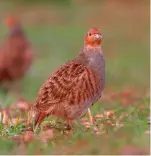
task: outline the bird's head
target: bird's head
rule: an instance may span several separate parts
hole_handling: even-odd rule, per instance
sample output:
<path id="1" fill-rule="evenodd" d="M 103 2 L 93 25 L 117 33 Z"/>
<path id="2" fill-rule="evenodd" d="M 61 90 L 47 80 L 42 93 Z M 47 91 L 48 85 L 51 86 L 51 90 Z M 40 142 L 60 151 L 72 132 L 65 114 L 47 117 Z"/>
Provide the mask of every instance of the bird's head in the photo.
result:
<path id="1" fill-rule="evenodd" d="M 20 29 L 21 28 L 21 24 L 19 20 L 18 19 L 14 17 L 9 16 L 5 18 L 5 22 L 4 20 L 6 27 L 7 25 L 8 30 L 12 31 L 13 30 Z"/>
<path id="2" fill-rule="evenodd" d="M 91 27 L 93 28 L 90 28 L 85 38 L 85 44 L 88 46 L 96 48 L 100 47 L 102 42 L 102 37 L 101 33 L 99 29 L 95 27 Z"/>

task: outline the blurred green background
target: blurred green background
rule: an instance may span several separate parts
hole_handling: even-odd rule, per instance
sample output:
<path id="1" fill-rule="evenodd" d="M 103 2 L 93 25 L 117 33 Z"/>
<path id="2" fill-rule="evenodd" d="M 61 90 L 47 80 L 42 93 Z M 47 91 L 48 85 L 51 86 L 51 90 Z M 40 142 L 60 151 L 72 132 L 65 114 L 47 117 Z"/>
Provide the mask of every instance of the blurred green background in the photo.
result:
<path id="1" fill-rule="evenodd" d="M 126 88 L 133 88 L 144 99 L 147 90 L 149 90 L 149 78 L 150 72 L 149 61 L 150 63 L 149 52 L 150 44 L 149 39 L 150 35 L 149 12 L 149 0 L 81 0 L 45 0 L 41 1 L 31 0 L 0 0 L 0 17 L 1 21 L 0 26 L 0 41 L 3 41 L 4 37 L 8 33 L 2 20 L 8 15 L 12 15 L 18 17 L 21 21 L 28 37 L 32 44 L 35 56 L 35 60 L 28 74 L 23 80 L 22 83 L 23 88 L 21 95 L 30 101 L 34 102 L 38 90 L 42 84 L 47 78 L 53 70 L 60 66 L 62 63 L 75 57 L 83 46 L 83 39 L 89 28 L 95 26 L 101 29 L 103 40 L 102 46 L 106 63 L 106 87 L 104 93 L 106 96 L 109 92 L 114 93 L 120 91 Z M 143 144 L 148 147 L 149 143 L 146 139 L 148 136 L 143 137 L 143 141 L 136 136 L 134 140 Z M 99 112 L 101 105 L 92 108 L 93 112 Z M 110 147 L 105 150 L 110 154 Z M 95 150 L 94 153 L 89 152 L 84 154 L 95 154 Z M 147 102 L 147 109 L 149 106 L 149 102 Z M 115 106 L 118 107 L 118 102 Z"/>

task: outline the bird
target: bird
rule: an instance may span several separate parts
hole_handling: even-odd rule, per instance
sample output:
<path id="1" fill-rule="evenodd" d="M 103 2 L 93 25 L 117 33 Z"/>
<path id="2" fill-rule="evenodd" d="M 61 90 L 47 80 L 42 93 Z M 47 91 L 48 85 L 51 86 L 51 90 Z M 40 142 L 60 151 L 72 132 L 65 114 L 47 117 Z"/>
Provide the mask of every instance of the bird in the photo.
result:
<path id="1" fill-rule="evenodd" d="M 32 118 L 34 122 L 33 127 L 40 125 L 43 119 L 51 115 L 57 116 L 57 117 L 61 118 L 66 121 L 67 129 L 72 129 L 72 122 L 82 117 L 88 111 L 92 121 L 92 118 L 90 108 L 101 96 L 103 92 L 105 85 L 105 60 L 103 56 L 102 46 L 102 35 L 99 29 L 95 27 L 91 27 L 88 31 L 84 39 L 84 45 L 77 56 L 73 59 L 65 63 L 51 74 L 41 87 L 38 92 L 36 100 L 29 114 L 29 118 Z"/>
<path id="2" fill-rule="evenodd" d="M 27 38 L 23 29 L 21 23 L 17 18 L 11 16 L 7 16 L 4 21 L 7 27 L 8 31 L 8 32 L 3 43 L 0 47 L 0 85 L 2 85 L 4 83 L 10 84 L 8 85 L 15 83 L 19 80 L 23 78 L 30 67 L 33 61 L 33 52 L 31 44 Z"/>

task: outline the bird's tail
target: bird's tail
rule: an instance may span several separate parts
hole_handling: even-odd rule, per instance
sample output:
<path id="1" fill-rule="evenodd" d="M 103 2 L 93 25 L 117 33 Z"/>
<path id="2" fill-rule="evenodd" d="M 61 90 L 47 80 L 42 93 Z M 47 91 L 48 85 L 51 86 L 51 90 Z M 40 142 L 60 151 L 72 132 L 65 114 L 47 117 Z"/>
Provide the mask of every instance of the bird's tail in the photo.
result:
<path id="1" fill-rule="evenodd" d="M 30 111 L 28 113 L 28 117 L 27 126 L 28 124 L 31 128 L 32 127 L 33 130 L 38 124 L 39 126 L 42 121 L 47 115 L 45 113 L 41 112 L 40 112 L 34 109 L 36 108 L 32 107 L 31 107 Z"/>

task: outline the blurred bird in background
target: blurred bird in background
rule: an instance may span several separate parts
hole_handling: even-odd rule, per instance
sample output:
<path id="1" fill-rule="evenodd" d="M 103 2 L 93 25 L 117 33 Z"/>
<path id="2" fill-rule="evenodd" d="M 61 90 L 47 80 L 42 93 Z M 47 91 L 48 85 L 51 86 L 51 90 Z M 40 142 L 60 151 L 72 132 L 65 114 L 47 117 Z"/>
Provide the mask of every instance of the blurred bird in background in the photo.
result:
<path id="1" fill-rule="evenodd" d="M 4 21 L 6 25 L 8 30 L 8 34 L 7 34 L 3 44 L 0 47 L 0 89 L 3 86 L 6 91 L 11 90 L 14 86 L 16 87 L 16 84 L 18 84 L 18 80 L 19 80 L 24 77 L 24 76 L 30 67 L 32 63 L 33 59 L 33 54 L 32 50 L 31 45 L 27 38 L 20 22 L 18 19 L 13 17 L 9 16 Z M 17 89 L 19 89 L 19 88 L 15 88 Z"/>
<path id="2" fill-rule="evenodd" d="M 105 82 L 105 62 L 103 56 L 101 45 L 102 41 L 102 36 L 100 30 L 97 28 L 91 28 L 88 32 L 85 38 L 84 48 L 81 50 L 79 54 L 76 58 L 72 60 L 67 62 L 52 74 L 49 78 L 43 85 L 40 89 L 35 103 L 31 110 L 29 114 L 29 118 L 34 117 L 34 126 L 40 124 L 42 120 L 46 117 L 50 115 L 54 115 L 63 119 L 67 122 L 67 128 L 71 130 L 71 125 L 72 121 L 77 119 L 83 116 L 87 111 L 89 112 L 90 122 L 93 122 L 90 110 L 91 105 L 97 101 L 101 96 L 104 88 Z"/>

